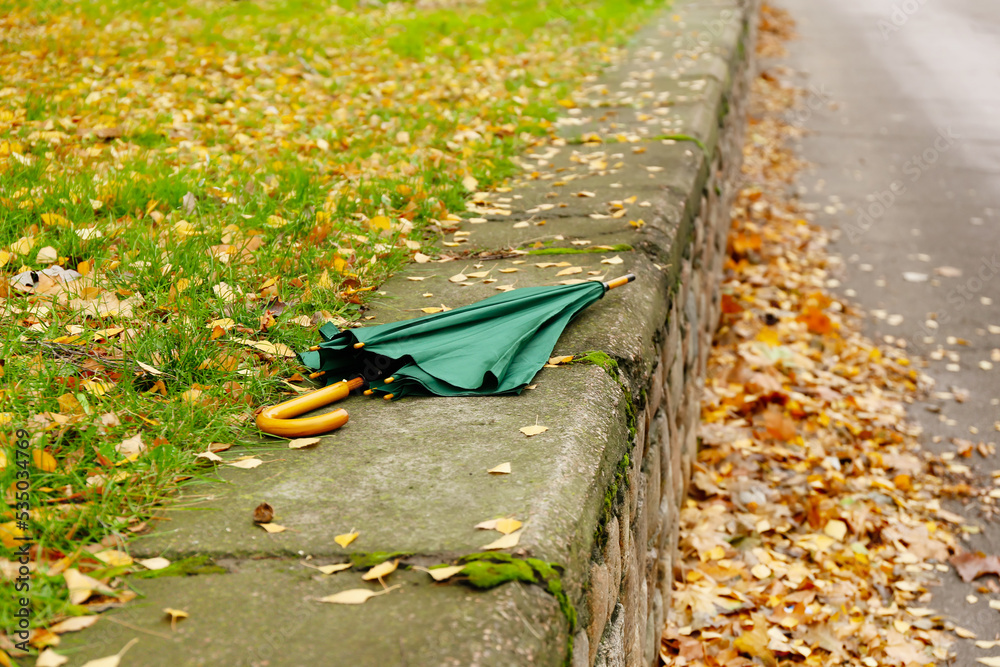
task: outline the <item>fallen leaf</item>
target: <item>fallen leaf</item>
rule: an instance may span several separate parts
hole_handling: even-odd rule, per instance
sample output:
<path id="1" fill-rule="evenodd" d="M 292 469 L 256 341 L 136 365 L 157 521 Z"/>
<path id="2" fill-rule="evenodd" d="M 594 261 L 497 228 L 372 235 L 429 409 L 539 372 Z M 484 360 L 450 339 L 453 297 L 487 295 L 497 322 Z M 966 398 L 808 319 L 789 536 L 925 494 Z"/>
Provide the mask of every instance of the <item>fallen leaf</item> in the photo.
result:
<path id="1" fill-rule="evenodd" d="M 258 525 L 262 528 L 267 532 L 273 534 L 283 532 L 288 529 L 286 527 L 272 522 L 270 523 L 259 523 Z"/>
<path id="2" fill-rule="evenodd" d="M 505 535 L 512 533 L 517 530 L 522 526 L 522 522 L 515 519 L 505 518 L 497 520 L 495 527 L 495 530 Z"/>
<path id="3" fill-rule="evenodd" d="M 468 277 L 463 273 L 459 273 L 454 275 L 449 278 L 449 281 L 453 283 L 460 283 L 466 281 Z"/>
<path id="4" fill-rule="evenodd" d="M 448 579 L 461 572 L 466 567 L 463 565 L 455 565 L 446 567 L 434 568 L 427 570 L 428 574 L 436 581 L 443 581 Z"/>
<path id="5" fill-rule="evenodd" d="M 349 545 L 359 536 L 359 532 L 352 532 L 350 533 L 342 534 L 335 536 L 334 541 L 339 545 L 344 548 L 345 548 Z"/>
<path id="6" fill-rule="evenodd" d="M 511 474 L 511 462 L 506 462 L 498 465 L 493 468 L 489 469 L 487 472 L 491 474 Z"/>
<path id="7" fill-rule="evenodd" d="M 234 462 L 228 464 L 229 466 L 247 470 L 255 468 L 262 464 L 264 462 L 257 458 L 252 457 Z"/>
<path id="8" fill-rule="evenodd" d="M 81 573 L 75 568 L 69 568 L 63 574 L 69 594 L 69 599 L 72 604 L 81 604 L 91 597 L 94 592 L 98 592 L 103 594 L 114 595 L 114 591 L 110 588 L 98 580 Z"/>
<path id="9" fill-rule="evenodd" d="M 185 619 L 189 617 L 189 615 L 186 611 L 170 608 L 164 608 L 163 611 L 169 618 L 172 630 L 175 630 L 177 621 Z"/>
<path id="10" fill-rule="evenodd" d="M 557 277 L 578 274 L 583 272 L 583 267 L 574 266 L 572 267 L 566 268 L 559 271 L 556 274 Z"/>
<path id="11" fill-rule="evenodd" d="M 161 557 L 153 557 L 155 558 L 141 559 L 135 562 L 152 571 L 163 569 L 169 566 L 171 562 L 169 559 Z"/>
<path id="12" fill-rule="evenodd" d="M 845 522 L 838 520 L 829 520 L 824 527 L 824 533 L 828 536 L 838 541 L 843 541 L 843 539 L 846 535 L 847 531 L 847 526 Z"/>
<path id="13" fill-rule="evenodd" d="M 270 523 L 274 517 L 274 509 L 268 502 L 262 502 L 253 510 L 253 520 L 258 523 Z"/>
<path id="14" fill-rule="evenodd" d="M 146 446 L 143 442 L 141 432 L 124 440 L 115 446 L 115 450 L 124 456 L 128 459 L 133 460 L 146 450 Z"/>
<path id="15" fill-rule="evenodd" d="M 35 667 L 60 667 L 68 662 L 70 659 L 57 653 L 51 648 L 45 648 L 39 655 L 35 663 Z"/>
<path id="16" fill-rule="evenodd" d="M 369 581 L 386 577 L 397 569 L 398 560 L 391 561 L 386 561 L 373 567 L 361 577 L 364 581 Z"/>
<path id="17" fill-rule="evenodd" d="M 504 535 L 495 541 L 481 547 L 484 550 L 496 550 L 512 548 L 519 543 L 520 536 L 522 531 L 521 530 Z"/>
<path id="18" fill-rule="evenodd" d="M 79 631 L 94 625 L 101 617 L 94 614 L 90 616 L 77 616 L 66 619 L 49 627 L 50 631 L 57 634 L 61 634 Z"/>
<path id="19" fill-rule="evenodd" d="M 1000 556 L 994 555 L 987 556 L 981 552 L 966 552 L 953 556 L 949 561 L 955 568 L 961 578 L 967 583 L 985 574 L 996 574 L 1000 577 Z"/>
<path id="20" fill-rule="evenodd" d="M 376 596 L 383 595 L 398 586 L 394 586 L 381 591 L 374 591 L 366 589 L 349 589 L 326 597 L 320 598 L 321 602 L 337 604 L 344 604 L 355 605 L 362 604 L 371 598 Z"/>
<path id="21" fill-rule="evenodd" d="M 321 439 L 316 437 L 311 437 L 309 438 L 304 438 L 294 439 L 288 442 L 288 447 L 291 449 L 299 449 L 315 445 L 321 442 Z"/>
<path id="22" fill-rule="evenodd" d="M 623 260 L 617 255 L 610 258 L 605 258 L 601 260 L 601 264 L 616 265 L 622 264 Z"/>
<path id="23" fill-rule="evenodd" d="M 977 658 L 976 661 L 981 664 L 985 665 L 988 667 L 1000 667 L 1000 656 L 994 656 L 996 657 Z"/>
<path id="24" fill-rule="evenodd" d="M 528 437 L 540 434 L 548 430 L 548 427 L 542 426 L 536 424 L 520 428 L 519 430 Z"/>
<path id="25" fill-rule="evenodd" d="M 92 554 L 95 558 L 113 567 L 125 566 L 133 564 L 133 559 L 127 554 L 116 549 L 107 549 Z"/>
<path id="26" fill-rule="evenodd" d="M 946 277 L 960 277 L 962 274 L 962 270 L 958 268 L 949 266 L 942 266 L 934 269 L 934 273 L 941 276 Z"/>
<path id="27" fill-rule="evenodd" d="M 321 566 L 313 566 L 323 574 L 328 575 L 338 572 L 350 569 L 354 565 L 351 563 L 336 563 L 338 564 L 333 564 Z"/>

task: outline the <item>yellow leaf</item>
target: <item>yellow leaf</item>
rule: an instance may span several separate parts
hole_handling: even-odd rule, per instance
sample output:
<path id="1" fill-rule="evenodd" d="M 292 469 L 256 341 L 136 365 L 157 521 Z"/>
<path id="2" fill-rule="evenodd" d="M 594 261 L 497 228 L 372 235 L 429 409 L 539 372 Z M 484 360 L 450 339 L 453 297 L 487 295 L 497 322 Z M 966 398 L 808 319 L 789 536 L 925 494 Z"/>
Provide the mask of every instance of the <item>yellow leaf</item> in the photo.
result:
<path id="1" fill-rule="evenodd" d="M 66 393 L 58 397 L 57 400 L 59 404 L 61 412 L 70 414 L 82 412 L 82 406 L 73 394 Z"/>
<path id="2" fill-rule="evenodd" d="M 468 277 L 464 273 L 460 272 L 460 273 L 454 275 L 449 278 L 449 281 L 453 283 L 460 283 L 466 281 Z"/>
<path id="3" fill-rule="evenodd" d="M 443 308 L 437 307 L 427 307 L 425 308 L 421 308 L 420 310 L 425 313 L 430 314 L 438 313 L 443 311 Z"/>
<path id="4" fill-rule="evenodd" d="M 428 574 L 436 581 L 444 581 L 461 572 L 466 567 L 463 565 L 456 565 L 454 566 L 450 566 L 438 568 L 435 568 L 428 570 Z"/>
<path id="5" fill-rule="evenodd" d="M 565 356 L 553 356 L 548 360 L 548 364 L 553 365 L 557 365 L 561 364 L 566 363 L 573 360 L 574 355 L 569 355 Z"/>
<path id="6" fill-rule="evenodd" d="M 23 536 L 23 531 L 17 527 L 16 520 L 0 524 L 0 542 L 5 548 L 12 549 L 23 543 L 18 538 Z"/>
<path id="7" fill-rule="evenodd" d="M 371 598 L 385 593 L 388 589 L 385 591 L 374 591 L 366 589 L 349 589 L 336 594 L 320 598 L 320 601 L 335 604 L 344 604 L 355 605 L 362 604 Z"/>
<path id="8" fill-rule="evenodd" d="M 345 548 L 349 545 L 359 536 L 359 532 L 352 532 L 350 533 L 342 534 L 335 536 L 334 541 L 339 545 L 344 548 Z"/>
<path id="9" fill-rule="evenodd" d="M 489 469 L 487 472 L 491 474 L 511 474 L 511 462 L 506 462 L 498 465 L 493 468 Z"/>
<path id="10" fill-rule="evenodd" d="M 845 522 L 838 520 L 829 520 L 824 528 L 824 533 L 828 536 L 838 541 L 842 541 L 847 532 L 847 526 Z"/>
<path id="11" fill-rule="evenodd" d="M 369 581 L 385 577 L 393 572 L 397 569 L 398 560 L 391 561 L 386 561 L 373 567 L 361 577 L 364 581 Z"/>
<path id="12" fill-rule="evenodd" d="M 767 633 L 767 622 L 761 614 L 753 614 L 752 617 L 754 625 L 751 631 L 744 628 L 732 645 L 741 652 L 760 659 L 768 667 L 776 667 L 777 662 L 768 645 L 770 639 Z"/>
<path id="13" fill-rule="evenodd" d="M 462 180 L 462 184 L 466 191 L 470 192 L 474 192 L 478 187 L 478 182 L 476 178 L 471 175 L 466 175 Z"/>
<path id="14" fill-rule="evenodd" d="M 235 321 L 230 318 L 224 318 L 211 321 L 205 328 L 212 329 L 218 327 L 226 331 L 235 326 L 236 325 Z"/>
<path id="15" fill-rule="evenodd" d="M 271 533 L 279 533 L 285 531 L 287 527 L 271 522 L 266 523 L 258 523 L 266 532 Z"/>
<path id="16" fill-rule="evenodd" d="M 315 445 L 321 442 L 321 438 L 312 437 L 308 438 L 302 438 L 290 440 L 287 446 L 291 449 L 299 449 Z"/>
<path id="17" fill-rule="evenodd" d="M 188 618 L 189 614 L 185 611 L 171 608 L 164 608 L 163 611 L 168 616 L 170 620 L 172 625 L 178 620 Z"/>
<path id="18" fill-rule="evenodd" d="M 33 247 L 35 243 L 35 239 L 33 235 L 26 237 L 21 237 L 10 246 L 10 251 L 15 254 L 20 255 L 26 255 Z"/>
<path id="19" fill-rule="evenodd" d="M 480 548 L 484 550 L 496 550 L 512 548 L 518 544 L 520 539 L 521 531 L 517 531 L 505 535 L 494 541 Z"/>
<path id="20" fill-rule="evenodd" d="M 80 384 L 88 392 L 96 396 L 101 396 L 105 394 L 113 388 L 114 384 L 110 382 L 105 382 L 93 380 L 86 380 Z"/>
<path id="21" fill-rule="evenodd" d="M 601 264 L 616 265 L 622 264 L 623 260 L 617 255 L 610 258 L 605 258 L 601 260 Z"/>
<path id="22" fill-rule="evenodd" d="M 573 266 L 573 267 L 565 268 L 556 273 L 557 277 L 582 273 L 583 271 L 582 267 Z"/>
<path id="23" fill-rule="evenodd" d="M 6 265 L 10 259 L 11 256 L 10 253 L 4 250 L 0 250 L 0 268 Z"/>
<path id="24" fill-rule="evenodd" d="M 132 565 L 133 560 L 129 555 L 116 549 L 107 549 L 93 554 L 95 558 L 113 567 Z"/>
<path id="25" fill-rule="evenodd" d="M 276 215 L 269 215 L 265 223 L 270 227 L 275 228 L 279 228 L 287 225 L 289 221 L 280 216 Z"/>
<path id="26" fill-rule="evenodd" d="M 391 229 L 391 222 L 388 217 L 379 215 L 381 216 L 376 216 L 368 221 L 368 225 L 372 228 L 388 231 Z"/>
<path id="27" fill-rule="evenodd" d="M 66 227 L 72 227 L 72 222 L 63 216 L 53 213 L 41 214 L 42 221 L 47 225 L 54 225 Z"/>
<path id="28" fill-rule="evenodd" d="M 520 431 L 527 436 L 532 436 L 537 435 L 544 432 L 548 430 L 548 427 L 542 426 L 537 424 L 519 428 Z"/>
<path id="29" fill-rule="evenodd" d="M 317 566 L 314 568 L 324 573 L 322 574 L 328 575 L 349 569 L 353 566 L 352 563 L 339 563 L 337 564 L 333 564 L 322 566 Z"/>
<path id="30" fill-rule="evenodd" d="M 517 530 L 522 526 L 522 522 L 515 519 L 506 518 L 497 520 L 495 530 L 505 535 L 512 533 Z"/>
<path id="31" fill-rule="evenodd" d="M 35 466 L 44 472 L 52 472 L 56 470 L 57 466 L 56 461 L 52 455 L 44 450 L 38 449 L 33 451 L 33 460 Z"/>

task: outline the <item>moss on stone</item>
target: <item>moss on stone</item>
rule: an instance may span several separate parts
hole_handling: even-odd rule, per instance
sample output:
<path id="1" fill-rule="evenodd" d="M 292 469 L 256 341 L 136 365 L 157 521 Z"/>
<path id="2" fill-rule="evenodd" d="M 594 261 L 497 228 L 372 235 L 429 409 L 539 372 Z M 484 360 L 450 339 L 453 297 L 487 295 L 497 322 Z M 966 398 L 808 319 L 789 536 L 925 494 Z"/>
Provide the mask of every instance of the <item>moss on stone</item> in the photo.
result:
<path id="1" fill-rule="evenodd" d="M 396 552 L 381 552 L 359 553 L 350 554 L 349 557 L 355 568 L 371 568 L 393 558 L 404 558 L 413 555 L 411 552 L 406 552 L 398 551 Z"/>
<path id="2" fill-rule="evenodd" d="M 494 562 L 483 560 L 477 560 L 466 563 L 461 573 L 467 577 L 468 584 L 481 589 L 490 589 L 510 581 L 521 581 L 527 583 L 536 583 L 534 570 L 524 561 L 516 559 L 510 562 Z"/>
<path id="3" fill-rule="evenodd" d="M 591 350 L 578 357 L 573 359 L 573 363 L 588 363 L 602 367 L 614 380 L 619 381 L 618 374 L 618 364 L 616 360 L 609 355 L 601 351 Z"/>
<path id="4" fill-rule="evenodd" d="M 146 579 L 175 576 L 189 576 L 211 574 L 225 574 L 228 570 L 215 564 L 209 556 L 201 555 L 175 561 L 165 568 L 155 570 L 138 572 L 132 575 L 137 578 Z"/>

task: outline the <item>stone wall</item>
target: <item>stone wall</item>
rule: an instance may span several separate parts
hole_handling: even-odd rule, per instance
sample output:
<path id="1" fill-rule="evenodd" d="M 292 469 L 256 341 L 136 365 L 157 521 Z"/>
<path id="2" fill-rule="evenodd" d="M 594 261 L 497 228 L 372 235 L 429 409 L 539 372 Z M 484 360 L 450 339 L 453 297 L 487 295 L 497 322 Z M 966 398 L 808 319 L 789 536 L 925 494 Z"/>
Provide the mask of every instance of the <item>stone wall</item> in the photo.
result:
<path id="1" fill-rule="evenodd" d="M 720 284 L 730 221 L 730 209 L 740 171 L 755 32 L 755 5 L 740 8 L 733 4 L 690 3 L 677 33 L 725 23 L 726 29 L 712 31 L 711 48 L 679 51 L 681 64 L 687 57 L 698 72 L 717 66 L 723 91 L 718 112 L 720 123 L 709 173 L 692 173 L 691 196 L 687 197 L 678 232 L 667 237 L 682 248 L 655 248 L 658 255 L 681 257 L 667 318 L 660 328 L 652 370 L 629 379 L 646 401 L 637 400 L 635 435 L 623 488 L 617 495 L 606 528 L 606 543 L 593 553 L 582 626 L 574 641 L 573 667 L 627 667 L 658 664 L 660 637 L 665 621 L 673 581 L 673 559 L 677 548 L 679 507 L 684 500 L 697 447 L 697 431 L 705 367 L 720 314 Z M 661 218 L 650 223 L 666 231 L 673 227 L 667 201 L 656 202 Z M 677 40 L 685 47 L 690 34 Z"/>

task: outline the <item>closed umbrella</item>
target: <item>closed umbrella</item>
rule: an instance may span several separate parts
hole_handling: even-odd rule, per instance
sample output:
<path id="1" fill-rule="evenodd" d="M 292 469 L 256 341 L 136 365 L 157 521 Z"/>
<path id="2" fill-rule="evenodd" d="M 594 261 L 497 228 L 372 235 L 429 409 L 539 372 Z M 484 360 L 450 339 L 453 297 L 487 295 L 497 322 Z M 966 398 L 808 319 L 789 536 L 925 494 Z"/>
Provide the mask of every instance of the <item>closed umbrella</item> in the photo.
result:
<path id="1" fill-rule="evenodd" d="M 339 428 L 349 419 L 344 409 L 305 419 L 290 418 L 346 397 L 352 390 L 363 389 L 364 393 L 394 400 L 410 394 L 446 396 L 494 395 L 519 393 L 549 358 L 562 331 L 579 312 L 601 298 L 610 289 L 629 283 L 636 277 L 630 274 L 609 282 L 586 281 L 570 285 L 529 287 L 508 291 L 467 306 L 406 321 L 353 329 L 340 330 L 330 323 L 319 329 L 324 342 L 299 355 L 301 362 L 328 381 L 327 387 L 263 410 L 256 420 L 260 430 L 277 435 L 311 435 Z"/>

